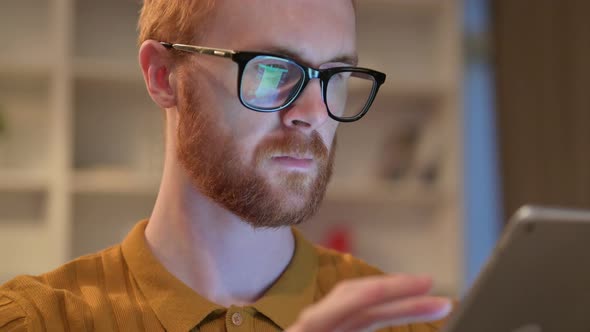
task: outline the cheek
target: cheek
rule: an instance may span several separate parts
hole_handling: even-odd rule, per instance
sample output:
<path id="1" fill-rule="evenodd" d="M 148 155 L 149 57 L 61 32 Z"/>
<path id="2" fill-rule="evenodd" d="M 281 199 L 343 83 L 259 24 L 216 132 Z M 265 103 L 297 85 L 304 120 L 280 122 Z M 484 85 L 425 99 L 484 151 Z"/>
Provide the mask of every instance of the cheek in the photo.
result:
<path id="1" fill-rule="evenodd" d="M 334 123 L 330 123 L 323 127 L 321 131 L 318 131 L 322 139 L 329 151 L 331 151 L 333 148 L 334 139 L 337 133 L 337 129 L 339 124 L 338 122 L 329 120 L 329 122 L 333 122 Z"/>
<path id="2" fill-rule="evenodd" d="M 228 138 L 232 143 L 234 157 L 239 160 L 245 165 L 252 164 L 255 158 L 254 154 L 257 147 L 280 122 L 278 113 L 265 113 L 255 112 L 245 108 L 239 101 L 235 94 L 228 94 L 222 89 L 217 89 L 215 85 L 206 85 L 203 90 L 202 102 L 198 111 L 205 112 L 209 112 L 218 124 L 218 129 L 221 135 Z"/>
<path id="3" fill-rule="evenodd" d="M 199 70 L 195 75 L 198 80 L 198 88 L 200 91 L 201 102 L 200 106 L 204 108 L 198 111 L 212 112 L 215 113 L 215 117 L 219 119 L 222 124 L 230 124 L 235 118 L 235 114 L 242 106 L 237 96 L 236 75 L 232 69 L 221 66 L 219 63 L 205 63 L 198 66 Z"/>
<path id="4" fill-rule="evenodd" d="M 267 139 L 276 127 L 279 120 L 277 113 L 263 113 L 251 111 L 242 107 L 234 108 L 234 113 L 229 115 L 228 121 L 231 125 L 231 132 L 232 138 L 238 148 L 242 161 L 247 164 L 253 163 L 255 159 L 255 152 L 258 146 Z"/>
<path id="5" fill-rule="evenodd" d="M 222 95 L 226 98 L 231 96 L 235 97 L 237 94 L 237 65 L 230 61 L 229 62 L 225 59 L 210 58 L 201 61 L 200 63 L 195 63 L 193 67 L 197 69 L 195 74 L 201 79 L 202 84 L 210 86 L 215 91 Z"/>

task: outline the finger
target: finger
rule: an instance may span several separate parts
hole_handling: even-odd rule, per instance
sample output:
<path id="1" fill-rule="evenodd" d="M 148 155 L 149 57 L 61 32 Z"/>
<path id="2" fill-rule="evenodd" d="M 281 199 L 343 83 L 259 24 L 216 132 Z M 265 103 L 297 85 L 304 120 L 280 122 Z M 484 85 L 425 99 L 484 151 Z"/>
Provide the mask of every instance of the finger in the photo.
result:
<path id="1" fill-rule="evenodd" d="M 438 297 L 424 296 L 420 296 L 396 301 L 367 309 L 359 312 L 348 319 L 340 322 L 340 325 L 335 328 L 335 330 L 353 332 L 365 330 L 372 331 L 384 327 L 397 326 L 420 322 L 425 322 L 438 320 L 448 315 L 452 308 L 452 304 L 449 299 Z"/>
<path id="2" fill-rule="evenodd" d="M 419 277 L 407 275 L 392 275 L 387 276 L 377 276 L 369 277 L 348 281 L 336 286 L 334 290 L 324 299 L 322 307 L 330 311 L 325 313 L 334 319 L 338 319 L 338 316 L 343 317 L 353 313 L 360 309 L 364 309 L 368 307 L 390 302 L 394 300 L 413 296 L 424 295 L 429 292 L 432 286 L 432 280 L 427 277 Z"/>
<path id="3" fill-rule="evenodd" d="M 386 275 L 369 277 L 347 281 L 339 285 L 321 301 L 304 312 L 307 315 L 302 315 L 306 324 L 310 331 L 328 331 L 352 315 L 362 310 L 376 306 L 396 300 L 414 296 L 424 295 L 429 291 L 432 286 L 432 280 L 427 277 L 420 277 L 405 275 Z"/>

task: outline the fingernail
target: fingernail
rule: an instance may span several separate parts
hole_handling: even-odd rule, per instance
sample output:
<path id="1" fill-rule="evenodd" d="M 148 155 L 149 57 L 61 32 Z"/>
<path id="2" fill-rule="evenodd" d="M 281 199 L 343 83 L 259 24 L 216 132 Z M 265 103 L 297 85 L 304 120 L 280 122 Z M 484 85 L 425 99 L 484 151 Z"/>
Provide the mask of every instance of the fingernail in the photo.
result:
<path id="1" fill-rule="evenodd" d="M 451 312 L 452 308 L 452 304 L 450 300 L 445 298 L 437 298 L 435 301 L 437 302 L 437 306 L 440 306 L 440 309 L 436 311 L 436 316 L 441 315 L 441 317 L 443 317 L 447 315 Z"/>

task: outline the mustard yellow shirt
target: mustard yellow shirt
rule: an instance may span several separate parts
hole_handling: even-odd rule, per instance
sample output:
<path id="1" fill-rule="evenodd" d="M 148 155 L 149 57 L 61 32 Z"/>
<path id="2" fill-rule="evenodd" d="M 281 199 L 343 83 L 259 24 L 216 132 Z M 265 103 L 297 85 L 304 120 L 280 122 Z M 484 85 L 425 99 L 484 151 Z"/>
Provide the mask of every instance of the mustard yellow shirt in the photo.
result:
<path id="1" fill-rule="evenodd" d="M 351 256 L 312 245 L 293 227 L 296 245 L 294 255 L 285 271 L 261 298 L 252 305 L 223 307 L 209 301 L 195 292 L 167 271 L 152 254 L 145 240 L 144 231 L 148 221 L 143 220 L 137 224 L 122 243 L 94 254 L 80 257 L 51 272 L 38 276 L 18 276 L 0 287 L 0 331 L 236 331 L 281 331 L 292 325 L 305 307 L 321 299 L 341 280 L 379 274 L 379 270 Z M 439 329 L 443 322 L 403 326 L 380 330 L 394 332 L 433 332 Z"/>

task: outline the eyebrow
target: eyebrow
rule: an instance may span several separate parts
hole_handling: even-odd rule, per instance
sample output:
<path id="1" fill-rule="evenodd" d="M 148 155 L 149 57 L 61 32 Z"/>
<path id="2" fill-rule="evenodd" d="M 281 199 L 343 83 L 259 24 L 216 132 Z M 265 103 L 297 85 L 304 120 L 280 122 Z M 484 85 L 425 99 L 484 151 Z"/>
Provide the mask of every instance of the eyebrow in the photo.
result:
<path id="1" fill-rule="evenodd" d="M 264 50 L 273 53 L 279 54 L 293 59 L 298 61 L 305 62 L 300 54 L 289 49 L 277 46 L 270 47 L 264 48 Z M 352 66 L 357 66 L 358 62 L 358 57 L 356 54 L 352 55 L 342 54 L 335 57 L 324 63 L 342 63 L 349 64 Z"/>

